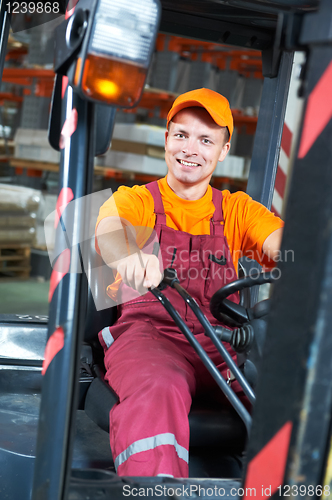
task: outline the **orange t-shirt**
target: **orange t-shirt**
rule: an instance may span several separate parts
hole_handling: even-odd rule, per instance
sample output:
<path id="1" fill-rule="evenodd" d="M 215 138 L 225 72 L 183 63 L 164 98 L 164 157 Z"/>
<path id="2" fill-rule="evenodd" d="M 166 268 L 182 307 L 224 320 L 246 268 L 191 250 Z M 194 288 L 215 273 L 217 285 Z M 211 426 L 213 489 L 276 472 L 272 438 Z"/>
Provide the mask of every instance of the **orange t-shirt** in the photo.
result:
<path id="1" fill-rule="evenodd" d="M 272 232 L 284 225 L 282 220 L 277 217 L 261 204 L 253 200 L 245 192 L 232 193 L 225 189 L 222 193 L 223 198 L 222 207 L 224 219 L 224 233 L 228 243 L 235 269 L 238 270 L 238 261 L 240 257 L 245 256 L 254 259 L 266 267 L 273 267 L 274 263 L 262 251 L 262 247 L 265 240 Z M 168 185 L 165 177 L 158 181 L 166 216 L 166 225 L 172 228 L 195 235 L 210 235 L 210 220 L 213 215 L 215 208 L 212 201 L 212 189 L 209 185 L 204 196 L 198 200 L 186 200 L 176 195 Z M 102 206 L 99 213 L 97 224 L 104 218 L 110 216 L 118 216 L 130 222 L 133 226 L 154 228 L 155 223 L 154 204 L 152 196 L 148 189 L 144 186 L 135 186 L 131 188 L 122 185 Z M 96 248 L 99 253 L 98 245 L 96 241 Z"/>

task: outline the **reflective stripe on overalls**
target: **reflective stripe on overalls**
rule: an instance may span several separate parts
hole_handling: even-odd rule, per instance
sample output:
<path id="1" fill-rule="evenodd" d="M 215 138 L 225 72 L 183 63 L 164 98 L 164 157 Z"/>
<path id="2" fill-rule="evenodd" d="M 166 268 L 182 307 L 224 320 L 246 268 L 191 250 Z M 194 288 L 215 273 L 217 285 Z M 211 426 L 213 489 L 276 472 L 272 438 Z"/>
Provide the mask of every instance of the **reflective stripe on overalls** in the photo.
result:
<path id="1" fill-rule="evenodd" d="M 149 292 L 143 296 L 119 306 L 119 318 L 114 325 L 100 333 L 100 339 L 105 351 L 106 379 L 119 396 L 119 403 L 110 411 L 110 443 L 118 475 L 143 476 L 171 475 L 175 477 L 188 477 L 189 428 L 188 417 L 193 394 L 215 388 L 215 383 L 192 348 L 157 299 Z M 158 236 L 164 267 L 173 266 L 177 271 L 180 282 L 196 300 L 212 324 L 218 324 L 209 311 L 209 302 L 214 292 L 237 277 L 223 229 L 222 196 L 220 191 L 213 189 L 214 216 L 210 223 L 210 235 L 196 236 L 167 227 L 163 204 L 157 181 L 146 185 L 153 197 L 156 217 L 155 230 Z M 195 316 L 175 290 L 168 287 L 163 292 L 170 300 L 225 377 L 227 369 L 215 347 L 203 331 Z M 234 352 L 226 343 L 226 348 L 236 357 Z M 229 298 L 238 302 L 238 296 L 234 295 Z"/>

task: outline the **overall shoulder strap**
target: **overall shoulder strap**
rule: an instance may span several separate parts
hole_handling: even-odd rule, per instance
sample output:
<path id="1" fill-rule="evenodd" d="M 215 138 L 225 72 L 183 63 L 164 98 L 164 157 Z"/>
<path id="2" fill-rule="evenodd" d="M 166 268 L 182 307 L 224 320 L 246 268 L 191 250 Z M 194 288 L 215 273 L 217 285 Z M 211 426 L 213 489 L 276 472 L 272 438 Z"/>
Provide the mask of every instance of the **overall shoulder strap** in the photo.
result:
<path id="1" fill-rule="evenodd" d="M 150 192 L 153 198 L 154 202 L 154 212 L 156 215 L 156 225 L 162 225 L 166 226 L 166 216 L 164 210 L 164 208 L 161 195 L 157 181 L 153 181 L 153 182 L 146 184 L 146 187 Z"/>
<path id="2" fill-rule="evenodd" d="M 210 234 L 217 235 L 223 235 L 223 226 L 224 220 L 222 206 L 223 197 L 221 191 L 212 187 L 212 201 L 214 205 L 215 209 L 213 216 L 210 222 L 211 226 L 210 230 Z"/>

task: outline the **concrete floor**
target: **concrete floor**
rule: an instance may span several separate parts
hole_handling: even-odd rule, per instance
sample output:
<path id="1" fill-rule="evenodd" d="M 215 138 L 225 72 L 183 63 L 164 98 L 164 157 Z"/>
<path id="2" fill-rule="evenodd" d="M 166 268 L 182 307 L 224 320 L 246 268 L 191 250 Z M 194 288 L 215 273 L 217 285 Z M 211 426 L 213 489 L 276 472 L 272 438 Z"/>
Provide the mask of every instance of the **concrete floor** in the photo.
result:
<path id="1" fill-rule="evenodd" d="M 0 314 L 20 314 L 43 315 L 48 315 L 48 301 L 49 281 L 43 281 L 31 278 L 29 280 L 21 281 L 0 282 Z"/>

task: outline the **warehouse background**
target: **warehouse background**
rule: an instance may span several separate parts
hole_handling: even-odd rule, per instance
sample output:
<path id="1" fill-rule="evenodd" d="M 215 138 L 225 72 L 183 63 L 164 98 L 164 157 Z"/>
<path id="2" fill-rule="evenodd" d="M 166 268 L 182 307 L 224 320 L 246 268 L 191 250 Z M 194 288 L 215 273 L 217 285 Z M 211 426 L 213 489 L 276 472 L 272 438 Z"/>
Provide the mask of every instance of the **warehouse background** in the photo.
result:
<path id="1" fill-rule="evenodd" d="M 54 52 L 53 31 L 60 20 L 10 35 L 0 96 L 0 313 L 48 314 L 48 282 L 51 272 L 48 253 L 54 239 L 52 222 L 47 218 L 55 208 L 58 188 L 59 153 L 49 146 L 47 132 L 54 78 L 53 65 Z M 131 111 L 118 110 L 111 147 L 106 153 L 95 160 L 94 191 L 109 189 L 115 190 L 121 184 L 132 185 L 145 183 L 166 175 L 166 166 L 164 159 L 164 137 L 167 112 L 177 94 L 196 88 L 206 87 L 220 92 L 229 99 L 235 122 L 235 129 L 230 154 L 223 163 L 218 164 L 211 182 L 214 187 L 233 191 L 246 189 L 254 137 L 263 83 L 261 53 L 253 50 L 239 50 L 221 45 L 159 34 L 143 97 L 138 107 Z M 282 156 L 282 167 L 279 166 L 273 210 L 280 215 L 286 190 L 286 183 L 296 112 L 296 85 L 292 97 L 292 107 L 282 145 L 287 157 Z"/>

